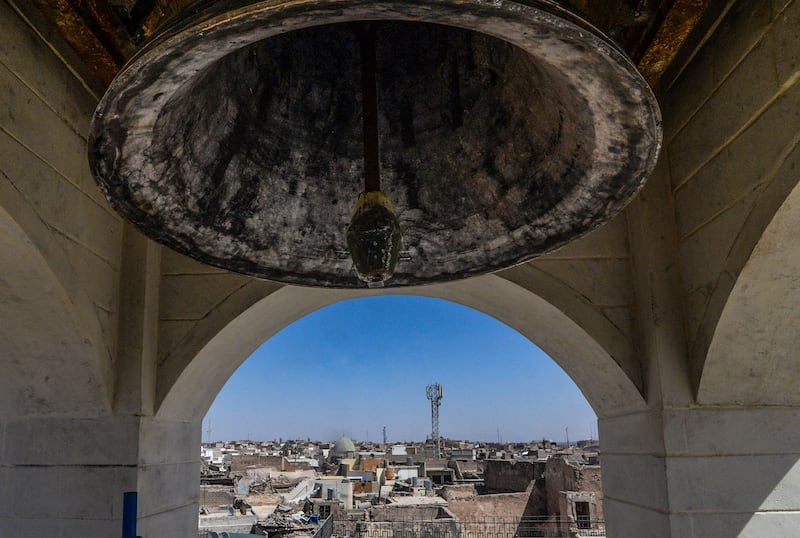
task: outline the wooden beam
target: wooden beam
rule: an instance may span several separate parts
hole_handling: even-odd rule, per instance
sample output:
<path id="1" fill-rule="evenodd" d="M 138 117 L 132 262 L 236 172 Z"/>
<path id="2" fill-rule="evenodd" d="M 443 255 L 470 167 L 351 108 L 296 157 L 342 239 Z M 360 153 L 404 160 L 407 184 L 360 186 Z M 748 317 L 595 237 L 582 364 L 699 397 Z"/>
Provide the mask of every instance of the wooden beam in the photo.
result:
<path id="1" fill-rule="evenodd" d="M 76 10 L 118 63 L 125 63 L 134 53 L 136 48 L 132 41 L 131 37 L 120 18 L 107 2 L 107 0 L 69 0 Z"/>
<path id="2" fill-rule="evenodd" d="M 638 64 L 638 68 L 651 87 L 655 87 L 667 68 L 673 61 L 709 6 L 709 0 L 675 0 L 661 25 L 648 46 Z"/>
<path id="3" fill-rule="evenodd" d="M 627 51 L 630 57 L 636 62 L 641 60 L 655 35 L 663 24 L 666 17 L 676 0 L 652 0 L 651 2 L 642 4 L 647 10 L 637 14 L 637 19 L 643 19 L 638 25 L 634 23 L 632 27 L 639 27 L 638 31 L 631 33 L 627 42 L 623 44 L 623 48 Z"/>
<path id="4" fill-rule="evenodd" d="M 193 0 L 155 0 L 152 8 L 149 13 L 144 19 L 141 26 L 141 37 L 145 39 L 149 38 L 156 30 L 161 23 L 178 14 L 183 9 L 195 1 Z"/>
<path id="5" fill-rule="evenodd" d="M 122 65 L 98 37 L 80 13 L 69 0 L 32 0 L 36 6 L 48 20 L 58 28 L 59 32 L 64 39 L 84 61 L 90 73 L 98 79 L 103 85 L 108 86 Z"/>

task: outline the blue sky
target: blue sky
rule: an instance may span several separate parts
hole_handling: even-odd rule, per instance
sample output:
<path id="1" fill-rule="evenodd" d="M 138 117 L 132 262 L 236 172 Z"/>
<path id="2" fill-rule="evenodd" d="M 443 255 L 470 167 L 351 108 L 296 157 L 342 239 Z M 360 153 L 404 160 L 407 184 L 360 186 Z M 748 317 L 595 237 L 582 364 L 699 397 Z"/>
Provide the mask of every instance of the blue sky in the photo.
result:
<path id="1" fill-rule="evenodd" d="M 563 441 L 568 426 L 571 441 L 596 433 L 596 416 L 577 387 L 545 353 L 510 327 L 476 310 L 443 300 L 408 296 L 381 296 L 342 301 L 303 317 L 264 343 L 231 377 L 211 407 L 203 423 L 203 441 L 210 426 L 212 440 L 310 438 L 323 441 L 334 440 L 344 433 L 357 440 L 380 441 L 385 425 L 389 442 L 424 440 L 430 432 L 430 404 L 425 395 L 426 384 L 437 382 L 443 385 L 444 396 L 440 410 L 440 432 L 445 437 L 496 442 L 499 434 L 502 441 L 528 441 L 545 437 Z"/>

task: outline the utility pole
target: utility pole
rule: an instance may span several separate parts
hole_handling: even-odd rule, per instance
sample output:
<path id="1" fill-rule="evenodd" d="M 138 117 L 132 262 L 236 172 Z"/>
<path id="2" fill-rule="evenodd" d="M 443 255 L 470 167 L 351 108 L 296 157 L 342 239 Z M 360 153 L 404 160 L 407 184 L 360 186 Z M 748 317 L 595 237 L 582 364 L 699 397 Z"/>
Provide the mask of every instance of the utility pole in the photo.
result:
<path id="1" fill-rule="evenodd" d="M 437 459 L 441 458 L 441 447 L 439 429 L 439 410 L 443 396 L 443 390 L 441 385 L 437 383 L 426 386 L 426 396 L 431 402 L 431 418 L 432 428 L 431 439 L 434 445 L 434 454 Z"/>

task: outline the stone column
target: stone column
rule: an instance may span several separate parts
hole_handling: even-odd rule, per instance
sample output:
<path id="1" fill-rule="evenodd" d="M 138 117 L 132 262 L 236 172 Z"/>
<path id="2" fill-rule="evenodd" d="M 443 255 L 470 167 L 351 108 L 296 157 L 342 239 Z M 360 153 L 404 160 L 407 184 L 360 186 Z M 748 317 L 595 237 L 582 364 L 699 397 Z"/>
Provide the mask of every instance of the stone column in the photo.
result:
<path id="1" fill-rule="evenodd" d="M 139 491 L 139 534 L 146 538 L 191 536 L 196 533 L 198 508 L 200 424 L 157 421 L 151 418 L 117 417 L 83 419 L 29 417 L 3 420 L 0 425 L 0 536 L 111 538 L 121 536 L 123 492 Z"/>
<path id="2" fill-rule="evenodd" d="M 660 537 L 682 538 L 779 537 L 796 536 L 800 523 L 800 408 L 760 408 L 676 407 L 600 421 L 605 509 L 609 535 L 615 538 Z"/>
<path id="3" fill-rule="evenodd" d="M 28 417 L 2 420 L 0 450 L 0 536 L 51 536 L 55 537 L 100 536 L 112 537 L 121 535 L 122 492 L 137 489 L 137 466 L 138 432 L 136 419 L 81 419 Z"/>
<path id="4" fill-rule="evenodd" d="M 674 538 L 797 537 L 800 521 L 800 407 L 711 406 L 696 403 L 680 300 L 681 291 L 673 203 L 668 174 L 663 161 L 639 197 L 628 208 L 631 246 L 633 252 L 639 339 L 649 410 L 599 419 L 605 515 L 610 538 Z"/>
<path id="5" fill-rule="evenodd" d="M 145 538 L 168 537 L 185 537 L 196 536 L 197 530 L 199 509 L 201 422 L 163 421 L 145 417 L 140 424 L 138 472 L 139 510 L 139 534 Z"/>

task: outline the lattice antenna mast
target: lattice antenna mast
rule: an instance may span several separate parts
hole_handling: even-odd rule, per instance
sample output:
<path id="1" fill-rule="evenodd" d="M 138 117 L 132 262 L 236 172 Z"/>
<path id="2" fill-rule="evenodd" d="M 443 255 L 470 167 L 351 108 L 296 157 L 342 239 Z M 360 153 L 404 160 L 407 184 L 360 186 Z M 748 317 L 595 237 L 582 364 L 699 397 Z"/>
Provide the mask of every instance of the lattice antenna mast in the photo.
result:
<path id="1" fill-rule="evenodd" d="M 427 397 L 431 402 L 431 418 L 432 426 L 431 439 L 434 445 L 434 452 L 436 459 L 441 458 L 441 444 L 439 430 L 439 410 L 443 396 L 443 390 L 441 385 L 437 383 L 427 385 L 426 390 Z"/>

